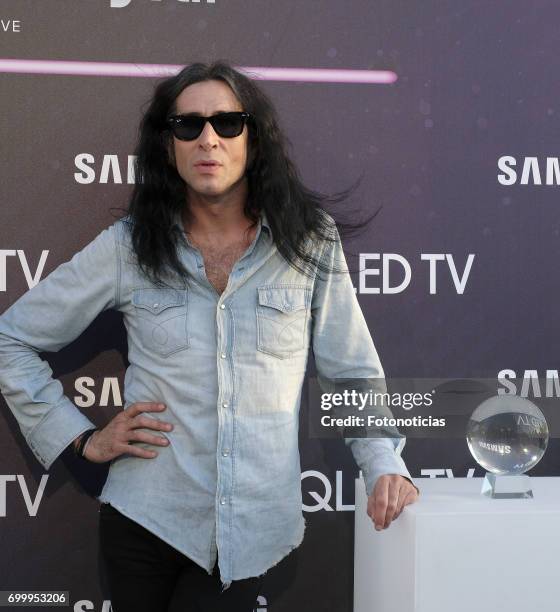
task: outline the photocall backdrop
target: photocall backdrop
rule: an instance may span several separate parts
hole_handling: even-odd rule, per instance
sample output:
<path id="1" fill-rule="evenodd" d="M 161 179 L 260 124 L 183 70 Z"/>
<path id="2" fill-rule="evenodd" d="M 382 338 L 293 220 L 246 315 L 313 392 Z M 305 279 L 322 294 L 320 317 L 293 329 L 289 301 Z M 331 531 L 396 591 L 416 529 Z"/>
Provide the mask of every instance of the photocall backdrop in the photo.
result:
<path id="1" fill-rule="evenodd" d="M 189 63 L 225 58 L 237 66 L 261 70 L 261 85 L 275 102 L 295 160 L 307 185 L 325 192 L 337 192 L 364 176 L 351 204 L 366 212 L 382 209 L 366 233 L 344 244 L 354 282 L 362 308 L 388 377 L 496 378 L 507 369 L 510 376 L 557 377 L 557 334 L 559 210 L 558 128 L 560 85 L 557 79 L 560 7 L 553 1 L 524 2 L 349 0 L 296 1 L 246 0 L 3 0 L 0 10 L 2 197 L 0 213 L 0 311 L 93 239 L 126 205 L 134 178 L 130 171 L 138 124 L 158 78 Z M 46 472 L 28 448 L 9 409 L 1 397 L 0 544 L 0 589 L 69 590 L 72 610 L 111 610 L 97 545 L 97 494 L 106 478 L 106 466 L 79 463 L 68 450 Z M 354 481 L 359 471 L 342 440 L 310 439 L 301 425 L 302 502 L 308 528 L 303 544 L 269 573 L 259 600 L 261 610 L 352 611 Z M 122 408 L 127 337 L 119 313 L 108 311 L 99 316 L 81 337 L 58 353 L 43 354 L 68 395 L 89 418 L 101 427 Z M 463 439 L 437 440 L 409 439 L 402 454 L 414 478 L 482 476 Z M 558 441 L 552 438 L 545 456 L 531 475 L 558 475 Z"/>

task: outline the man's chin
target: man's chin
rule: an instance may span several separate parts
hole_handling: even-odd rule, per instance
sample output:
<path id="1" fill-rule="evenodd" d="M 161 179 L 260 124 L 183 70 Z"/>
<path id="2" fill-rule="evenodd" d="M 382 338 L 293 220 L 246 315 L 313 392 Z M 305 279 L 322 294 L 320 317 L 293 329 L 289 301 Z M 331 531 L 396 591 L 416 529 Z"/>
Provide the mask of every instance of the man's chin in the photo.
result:
<path id="1" fill-rule="evenodd" d="M 194 194 L 201 197 L 210 198 L 219 198 L 227 194 L 228 190 L 222 187 L 206 185 L 207 186 L 191 186 L 191 189 Z"/>
<path id="2" fill-rule="evenodd" d="M 245 177 L 241 176 L 237 181 L 225 185 L 221 182 L 213 179 L 217 179 L 217 177 L 211 177 L 207 180 L 200 181 L 200 180 L 193 181 L 189 186 L 191 191 L 203 197 L 213 197 L 217 198 L 221 196 L 224 196 L 238 189 L 242 183 Z"/>

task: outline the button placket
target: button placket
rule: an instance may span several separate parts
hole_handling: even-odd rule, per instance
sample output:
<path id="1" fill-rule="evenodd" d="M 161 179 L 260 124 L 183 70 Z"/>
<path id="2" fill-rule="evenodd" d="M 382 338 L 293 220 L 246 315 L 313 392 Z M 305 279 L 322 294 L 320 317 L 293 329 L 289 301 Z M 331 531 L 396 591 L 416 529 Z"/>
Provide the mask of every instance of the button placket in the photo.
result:
<path id="1" fill-rule="evenodd" d="M 220 301 L 231 293 L 230 284 L 228 280 L 228 286 L 224 292 L 218 299 L 216 314 L 216 340 L 217 344 L 218 396 L 220 402 L 218 410 L 218 446 L 217 451 L 225 458 L 230 456 L 230 448 L 223 448 L 228 446 L 232 438 L 233 414 L 231 410 L 227 410 L 230 406 L 230 398 L 233 392 L 233 384 L 231 368 L 231 364 L 227 358 L 230 350 L 230 340 L 228 332 L 230 321 L 226 312 L 226 304 Z M 219 550 L 225 558 L 231 544 L 231 534 L 228 527 L 229 523 L 228 514 L 230 510 L 228 506 L 231 502 L 230 494 L 233 485 L 232 462 L 228 461 L 224 464 L 218 464 L 217 498 L 219 502 L 220 509 L 217 513 L 216 520 L 216 542 Z"/>

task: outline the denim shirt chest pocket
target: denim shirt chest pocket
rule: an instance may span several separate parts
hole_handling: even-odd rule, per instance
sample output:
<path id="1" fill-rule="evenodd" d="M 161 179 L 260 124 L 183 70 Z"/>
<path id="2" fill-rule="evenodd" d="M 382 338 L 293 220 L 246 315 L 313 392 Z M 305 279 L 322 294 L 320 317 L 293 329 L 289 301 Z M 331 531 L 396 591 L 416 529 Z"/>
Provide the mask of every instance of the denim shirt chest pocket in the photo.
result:
<path id="1" fill-rule="evenodd" d="M 188 298 L 187 289 L 148 287 L 132 289 L 132 303 L 134 307 L 134 314 L 137 318 L 140 341 L 146 349 L 162 356 L 167 356 L 171 354 L 188 348 L 190 343 L 188 329 Z"/>
<path id="2" fill-rule="evenodd" d="M 303 285 L 287 285 L 276 284 L 257 287 L 258 301 L 256 309 L 257 329 L 257 349 L 262 352 L 267 353 L 282 359 L 291 357 L 293 353 L 303 350 L 307 346 L 306 335 L 308 318 L 312 294 L 311 288 Z"/>

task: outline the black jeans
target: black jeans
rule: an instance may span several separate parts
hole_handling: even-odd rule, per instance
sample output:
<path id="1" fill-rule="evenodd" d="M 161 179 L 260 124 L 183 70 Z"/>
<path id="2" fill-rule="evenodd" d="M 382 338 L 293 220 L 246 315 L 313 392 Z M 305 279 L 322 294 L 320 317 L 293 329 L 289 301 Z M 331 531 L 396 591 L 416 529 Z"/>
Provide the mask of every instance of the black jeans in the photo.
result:
<path id="1" fill-rule="evenodd" d="M 264 576 L 233 581 L 228 589 L 222 592 L 217 562 L 211 576 L 193 561 L 131 519 L 121 513 L 109 504 L 101 503 L 99 517 L 99 541 L 109 587 L 113 612 L 253 612 Z"/>

